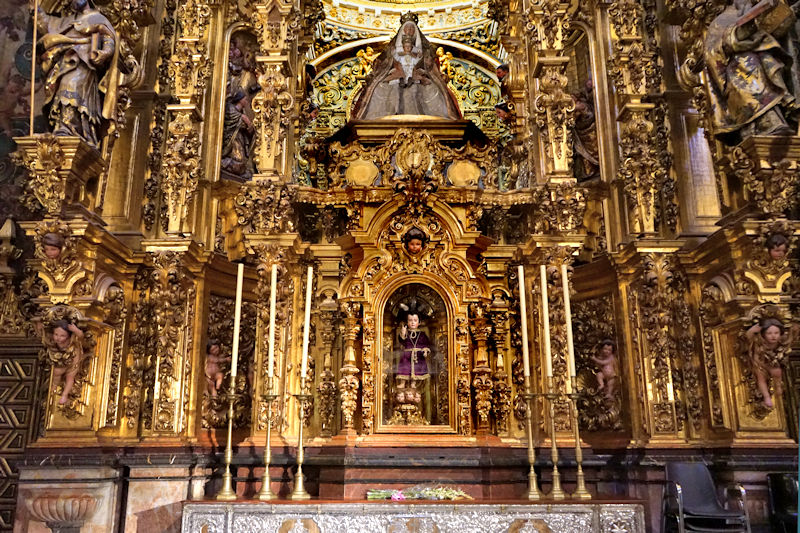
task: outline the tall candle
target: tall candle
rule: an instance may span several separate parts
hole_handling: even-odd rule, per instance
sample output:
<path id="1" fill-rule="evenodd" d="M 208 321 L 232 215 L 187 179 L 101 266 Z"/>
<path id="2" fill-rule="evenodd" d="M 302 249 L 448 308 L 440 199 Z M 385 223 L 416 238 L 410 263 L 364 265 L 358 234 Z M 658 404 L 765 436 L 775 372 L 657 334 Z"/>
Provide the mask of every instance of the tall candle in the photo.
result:
<path id="1" fill-rule="evenodd" d="M 549 305 L 547 291 L 547 274 L 545 265 L 541 265 L 540 269 L 541 277 L 541 290 L 542 302 L 543 328 L 544 350 L 545 348 L 544 358 L 547 378 L 553 376 L 552 365 L 552 358 L 550 340 L 549 309 Z"/>
<path id="2" fill-rule="evenodd" d="M 302 379 L 305 379 L 307 375 L 309 338 L 311 305 L 313 278 L 313 267 L 309 265 L 307 272 L 307 280 L 305 306 L 305 311 L 303 335 L 301 374 Z"/>
<path id="3" fill-rule="evenodd" d="M 522 342 L 523 362 L 524 366 L 523 371 L 526 378 L 530 376 L 529 348 L 528 343 L 527 318 L 526 297 L 526 289 L 524 277 L 524 269 L 523 265 L 518 265 L 518 276 L 520 299 L 521 329 L 522 327 Z"/>
<path id="4" fill-rule="evenodd" d="M 231 376 L 236 378 L 237 374 L 238 358 L 241 315 L 242 296 L 243 280 L 244 266 L 243 262 L 238 264 L 235 304 L 234 331 L 231 368 Z"/>
<path id="5" fill-rule="evenodd" d="M 564 294 L 564 300 L 566 327 L 568 354 L 567 360 L 569 376 L 572 377 L 576 375 L 576 371 L 573 336 L 571 316 L 571 311 L 569 287 L 568 272 L 567 264 L 562 264 L 561 269 L 562 279 L 562 283 Z"/>
<path id="6" fill-rule="evenodd" d="M 277 282 L 277 264 L 273 264 L 271 270 L 270 295 L 269 329 L 268 356 L 268 378 L 274 378 L 274 360 L 275 338 L 276 304 Z"/>

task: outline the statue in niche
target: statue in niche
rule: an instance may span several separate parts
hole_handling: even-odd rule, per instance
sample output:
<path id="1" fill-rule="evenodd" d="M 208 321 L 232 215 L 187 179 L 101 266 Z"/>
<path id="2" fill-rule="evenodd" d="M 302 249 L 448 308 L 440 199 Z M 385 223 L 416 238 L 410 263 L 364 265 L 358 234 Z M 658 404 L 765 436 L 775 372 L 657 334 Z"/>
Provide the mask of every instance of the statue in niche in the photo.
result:
<path id="1" fill-rule="evenodd" d="M 366 86 L 354 105 L 351 116 L 352 120 L 372 120 L 394 115 L 425 115 L 441 117 L 453 120 L 461 119 L 461 113 L 455 95 L 447 88 L 447 83 L 440 70 L 435 50 L 417 26 L 418 16 L 407 12 L 401 19 L 401 27 L 372 65 L 372 69 L 366 79 Z"/>
<path id="2" fill-rule="evenodd" d="M 83 347 L 84 332 L 75 324 L 67 320 L 56 320 L 51 324 L 49 333 L 45 332 L 44 339 L 48 361 L 52 366 L 52 373 L 53 393 L 57 395 L 60 388 L 61 392 L 58 403 L 62 406 L 68 403 L 74 386 L 77 375 L 85 358 Z"/>
<path id="3" fill-rule="evenodd" d="M 748 342 L 748 353 L 758 389 L 761 394 L 763 406 L 771 410 L 774 405 L 774 396 L 782 397 L 782 367 L 786 362 L 791 343 L 790 335 L 783 322 L 776 318 L 768 317 L 761 320 L 747 330 L 746 335 Z M 770 379 L 774 393 L 770 389 Z"/>
<path id="4" fill-rule="evenodd" d="M 402 324 L 398 337 L 401 353 L 395 372 L 396 378 L 396 401 L 401 404 L 408 402 L 419 405 L 421 399 L 418 387 L 419 383 L 429 379 L 427 360 L 431 352 L 431 345 L 430 340 L 425 333 L 419 329 L 420 321 L 420 312 L 416 309 L 411 309 L 401 303 L 401 307 L 406 313 L 406 323 Z"/>
<path id="5" fill-rule="evenodd" d="M 41 63 L 45 76 L 44 84 L 45 98 L 44 112 L 48 117 L 54 136 L 77 136 L 94 148 L 98 148 L 108 122 L 115 116 L 118 71 L 116 67 L 116 34 L 110 21 L 90 4 L 89 0 L 72 0 L 63 16 L 47 14 L 40 8 L 38 13 L 39 29 L 43 36 L 39 42 L 43 50 Z"/>
<path id="6" fill-rule="evenodd" d="M 602 392 L 608 399 L 613 399 L 616 393 L 618 377 L 616 351 L 616 345 L 611 339 L 604 339 L 599 345 L 596 355 L 591 356 L 591 360 L 596 366 L 597 390 Z"/>
<path id="7" fill-rule="evenodd" d="M 226 93 L 223 132 L 223 142 L 221 166 L 223 173 L 240 179 L 250 179 L 255 171 L 253 152 L 255 142 L 254 113 L 251 103 L 253 95 L 260 90 L 255 71 L 255 38 L 247 32 L 237 32 L 231 38 L 228 59 L 228 77 Z"/>
<path id="8" fill-rule="evenodd" d="M 219 341 L 215 340 L 209 340 L 206 349 L 206 353 L 205 374 L 208 387 L 208 391 L 211 397 L 217 397 L 225 376 L 222 365 L 224 363 L 231 362 L 231 357 L 226 357 L 221 355 L 221 345 Z"/>
<path id="9" fill-rule="evenodd" d="M 704 58 L 708 76 L 711 122 L 715 133 L 724 143 L 735 144 L 751 135 L 794 135 L 796 127 L 796 103 L 799 58 L 797 53 L 796 36 L 793 26 L 795 18 L 792 12 L 796 5 L 791 8 L 781 1 L 770 4 L 762 2 L 753 7 L 750 0 L 735 0 L 709 26 L 704 45 Z M 783 47 L 779 41 L 783 37 L 788 43 Z"/>
<path id="10" fill-rule="evenodd" d="M 588 78 L 585 83 L 583 90 L 572 95 L 575 105 L 574 115 L 575 119 L 573 130 L 573 165 L 575 177 L 579 182 L 599 177 L 599 153 L 592 79 Z"/>
<path id="11" fill-rule="evenodd" d="M 400 288 L 389 300 L 384 317 L 384 376 L 384 421 L 389 424 L 404 425 L 415 424 L 447 424 L 448 402 L 447 384 L 446 311 L 441 297 L 430 288 L 421 284 L 410 284 Z M 405 245 L 412 250 L 425 245 L 422 240 L 412 239 Z"/>
<path id="12" fill-rule="evenodd" d="M 252 156 L 255 130 L 251 120 L 245 112 L 249 100 L 240 88 L 233 94 L 226 97 L 226 102 L 223 135 L 223 144 L 221 168 L 228 173 L 243 179 L 250 179 L 255 171 Z"/>

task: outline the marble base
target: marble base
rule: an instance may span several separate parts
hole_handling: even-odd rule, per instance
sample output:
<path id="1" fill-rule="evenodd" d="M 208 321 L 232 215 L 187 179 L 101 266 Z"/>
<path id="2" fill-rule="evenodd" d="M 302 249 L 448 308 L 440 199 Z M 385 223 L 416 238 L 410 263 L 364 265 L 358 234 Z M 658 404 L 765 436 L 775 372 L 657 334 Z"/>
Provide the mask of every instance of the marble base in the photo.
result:
<path id="1" fill-rule="evenodd" d="M 356 503 L 244 503 L 224 504 L 209 502 L 205 503 L 185 503 L 183 510 L 182 533 L 231 533 L 235 532 L 262 533 L 285 532 L 299 533 L 406 532 L 413 533 L 435 531 L 442 533 L 524 532 L 579 533 L 645 533 L 643 505 L 638 503 L 595 502 L 589 503 L 564 503 L 550 502 L 538 504 L 433 502 L 413 503 L 360 502 Z"/>

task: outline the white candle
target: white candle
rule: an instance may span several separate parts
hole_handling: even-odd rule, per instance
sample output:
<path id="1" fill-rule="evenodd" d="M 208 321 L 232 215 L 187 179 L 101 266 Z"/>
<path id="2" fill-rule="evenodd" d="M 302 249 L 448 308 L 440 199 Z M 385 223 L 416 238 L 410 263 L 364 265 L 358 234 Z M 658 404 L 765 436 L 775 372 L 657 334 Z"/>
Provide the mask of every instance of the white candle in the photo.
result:
<path id="1" fill-rule="evenodd" d="M 270 293 L 269 329 L 268 354 L 268 378 L 274 378 L 274 359 L 275 337 L 276 305 L 277 281 L 277 264 L 273 264 L 271 270 Z"/>
<path id="2" fill-rule="evenodd" d="M 553 373 L 552 368 L 552 360 L 550 340 L 549 309 L 549 305 L 547 293 L 547 274 L 545 265 L 541 265 L 540 269 L 541 275 L 542 316 L 544 347 L 544 359 L 547 377 L 552 377 Z"/>
<path id="3" fill-rule="evenodd" d="M 234 331 L 231 368 L 231 376 L 235 378 L 237 374 L 239 343 L 241 315 L 242 295 L 244 266 L 243 262 L 238 264 L 235 304 Z"/>
<path id="4" fill-rule="evenodd" d="M 518 276 L 520 299 L 521 329 L 522 327 L 522 346 L 523 364 L 524 366 L 523 371 L 526 378 L 530 376 L 530 372 L 529 349 L 528 342 L 527 319 L 526 296 L 526 290 L 524 278 L 524 269 L 523 265 L 518 265 Z"/>
<path id="5" fill-rule="evenodd" d="M 307 285 L 306 290 L 305 313 L 303 335 L 303 342 L 301 368 L 301 376 L 303 380 L 307 377 L 309 337 L 311 304 L 313 279 L 313 267 L 309 265 L 307 272 Z"/>
<path id="6" fill-rule="evenodd" d="M 568 354 L 567 360 L 569 376 L 572 377 L 576 375 L 575 357 L 572 327 L 570 297 L 569 290 L 568 269 L 566 264 L 562 264 L 561 269 L 563 290 L 564 292 L 564 300 L 566 327 Z M 567 392 L 571 392 L 570 381 L 568 380 Z"/>

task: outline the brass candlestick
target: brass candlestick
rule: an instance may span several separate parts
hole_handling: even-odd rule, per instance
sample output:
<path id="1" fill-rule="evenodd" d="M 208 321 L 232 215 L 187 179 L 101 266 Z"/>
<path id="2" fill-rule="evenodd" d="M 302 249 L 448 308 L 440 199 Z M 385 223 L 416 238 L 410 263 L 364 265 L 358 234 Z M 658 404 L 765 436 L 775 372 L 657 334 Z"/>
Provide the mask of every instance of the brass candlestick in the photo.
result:
<path id="1" fill-rule="evenodd" d="M 528 453 L 529 471 L 528 475 L 529 485 L 527 495 L 527 499 L 532 500 L 538 500 L 542 497 L 538 487 L 534 466 L 535 464 L 535 449 L 533 441 L 532 415 L 533 409 L 532 402 L 535 396 L 531 391 L 530 382 L 530 376 L 525 376 L 525 391 L 522 396 L 526 403 L 526 424 L 528 443 Z"/>
<path id="2" fill-rule="evenodd" d="M 560 474 L 558 467 L 558 449 L 556 439 L 556 433 L 554 417 L 555 415 L 555 401 L 559 396 L 554 389 L 554 379 L 552 375 L 547 377 L 548 392 L 544 394 L 549 403 L 550 424 L 551 438 L 551 454 L 553 465 L 552 478 L 553 484 L 550 497 L 555 500 L 562 500 L 566 497 L 565 493 L 561 487 Z"/>
<path id="3" fill-rule="evenodd" d="M 578 398 L 577 385 L 577 380 L 576 376 L 571 376 L 571 393 L 569 396 L 571 401 L 572 421 L 574 430 L 575 448 L 575 453 L 577 465 L 577 487 L 572 497 L 582 500 L 587 500 L 591 499 L 591 495 L 586 488 L 584 475 L 582 467 L 582 449 L 580 443 L 578 413 L 577 402 Z"/>
<path id="4" fill-rule="evenodd" d="M 234 410 L 235 392 L 235 375 L 232 375 L 230 389 L 226 396 L 229 403 L 228 408 L 228 417 L 227 440 L 224 458 L 225 464 L 225 472 L 223 475 L 223 485 L 216 497 L 217 500 L 226 501 L 232 501 L 236 499 L 236 494 L 233 489 L 231 467 L 233 454 L 232 443 L 232 437 Z"/>
<path id="5" fill-rule="evenodd" d="M 268 393 L 262 396 L 267 403 L 267 421 L 266 438 L 264 452 L 264 462 L 265 468 L 262 480 L 262 486 L 256 498 L 263 501 L 277 499 L 277 494 L 271 491 L 270 483 L 271 484 L 269 467 L 270 467 L 272 454 L 271 449 L 271 439 L 272 411 L 273 403 L 277 397 L 273 389 L 273 377 L 268 377 Z"/>
<path id="6" fill-rule="evenodd" d="M 305 476 L 302 470 L 304 459 L 303 435 L 305 408 L 305 403 L 310 400 L 312 396 L 307 392 L 306 377 L 301 378 L 301 393 L 293 395 L 298 400 L 299 408 L 299 429 L 298 440 L 297 463 L 298 467 L 295 477 L 294 489 L 290 497 L 293 500 L 308 500 L 311 496 L 305 489 L 304 485 L 305 481 Z"/>

